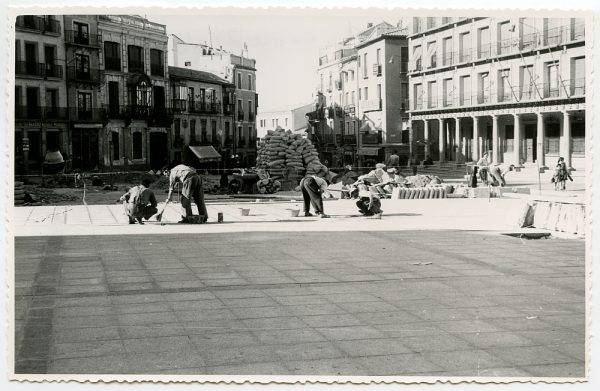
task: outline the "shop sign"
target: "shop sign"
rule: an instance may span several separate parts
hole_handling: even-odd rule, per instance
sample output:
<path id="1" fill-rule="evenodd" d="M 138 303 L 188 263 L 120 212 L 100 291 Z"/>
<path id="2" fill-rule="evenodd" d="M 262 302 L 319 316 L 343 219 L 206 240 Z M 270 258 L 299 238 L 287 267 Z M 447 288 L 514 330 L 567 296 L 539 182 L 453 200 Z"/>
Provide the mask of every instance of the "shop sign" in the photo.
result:
<path id="1" fill-rule="evenodd" d="M 22 138 L 22 147 L 23 151 L 29 151 L 29 138 Z"/>

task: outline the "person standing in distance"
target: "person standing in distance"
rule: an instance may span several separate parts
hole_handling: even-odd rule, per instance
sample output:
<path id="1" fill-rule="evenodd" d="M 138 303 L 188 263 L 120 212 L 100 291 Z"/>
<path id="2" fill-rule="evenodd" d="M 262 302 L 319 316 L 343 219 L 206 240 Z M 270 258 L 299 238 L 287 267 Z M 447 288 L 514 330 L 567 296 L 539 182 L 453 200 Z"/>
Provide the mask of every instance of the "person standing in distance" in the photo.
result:
<path id="1" fill-rule="evenodd" d="M 178 182 L 182 184 L 181 203 L 182 209 L 182 220 L 178 223 L 193 223 L 194 219 L 191 204 L 192 198 L 196 204 L 200 218 L 201 223 L 208 221 L 208 215 L 204 199 L 202 184 L 202 179 L 197 173 L 195 169 L 184 164 L 180 164 L 170 169 L 167 166 L 162 170 L 165 176 L 169 177 L 169 190 L 166 202 L 170 203 L 175 184 Z"/>

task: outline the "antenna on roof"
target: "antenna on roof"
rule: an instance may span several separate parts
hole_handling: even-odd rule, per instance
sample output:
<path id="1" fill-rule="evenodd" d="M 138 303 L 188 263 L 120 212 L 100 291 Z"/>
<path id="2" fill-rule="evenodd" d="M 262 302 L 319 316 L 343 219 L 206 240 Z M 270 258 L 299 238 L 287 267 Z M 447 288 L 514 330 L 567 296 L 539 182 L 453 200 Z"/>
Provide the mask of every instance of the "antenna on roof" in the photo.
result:
<path id="1" fill-rule="evenodd" d="M 212 38 L 212 34 L 211 30 L 210 25 L 208 26 L 209 32 L 210 46 L 212 49 L 213 45 Z"/>

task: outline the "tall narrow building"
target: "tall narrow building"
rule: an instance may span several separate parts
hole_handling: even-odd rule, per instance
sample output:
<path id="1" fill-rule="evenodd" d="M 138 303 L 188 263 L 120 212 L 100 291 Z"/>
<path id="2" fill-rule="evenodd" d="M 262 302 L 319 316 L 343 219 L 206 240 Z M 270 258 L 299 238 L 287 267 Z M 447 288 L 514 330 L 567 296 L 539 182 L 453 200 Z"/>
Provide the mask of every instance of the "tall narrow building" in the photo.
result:
<path id="1" fill-rule="evenodd" d="M 24 15 L 16 17 L 15 66 L 15 169 L 17 174 L 41 173 L 47 151 L 60 152 L 64 159 L 68 161 L 72 152 L 68 123 L 69 119 L 65 78 L 65 42 L 63 38 L 64 21 L 62 16 L 40 15 Z"/>

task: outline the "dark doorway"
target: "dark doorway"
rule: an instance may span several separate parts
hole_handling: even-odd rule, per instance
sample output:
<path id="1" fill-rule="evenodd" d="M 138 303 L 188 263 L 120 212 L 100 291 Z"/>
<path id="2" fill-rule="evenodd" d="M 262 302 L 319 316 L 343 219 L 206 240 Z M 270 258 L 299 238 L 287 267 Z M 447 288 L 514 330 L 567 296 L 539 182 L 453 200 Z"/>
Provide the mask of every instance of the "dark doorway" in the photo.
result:
<path id="1" fill-rule="evenodd" d="M 167 146 L 168 146 L 167 134 L 159 132 L 150 132 L 150 152 L 149 156 L 150 160 L 150 165 L 153 170 L 161 169 L 165 165 L 169 163 L 169 159 Z"/>
<path id="2" fill-rule="evenodd" d="M 537 128 L 536 124 L 525 124 L 525 135 L 523 153 L 522 157 L 525 162 L 532 163 L 536 161 L 537 157 Z"/>
<path id="3" fill-rule="evenodd" d="M 99 148 L 98 131 L 94 129 L 86 129 L 74 128 L 72 137 L 73 149 L 73 168 L 78 168 L 82 170 L 92 170 L 99 167 Z"/>

